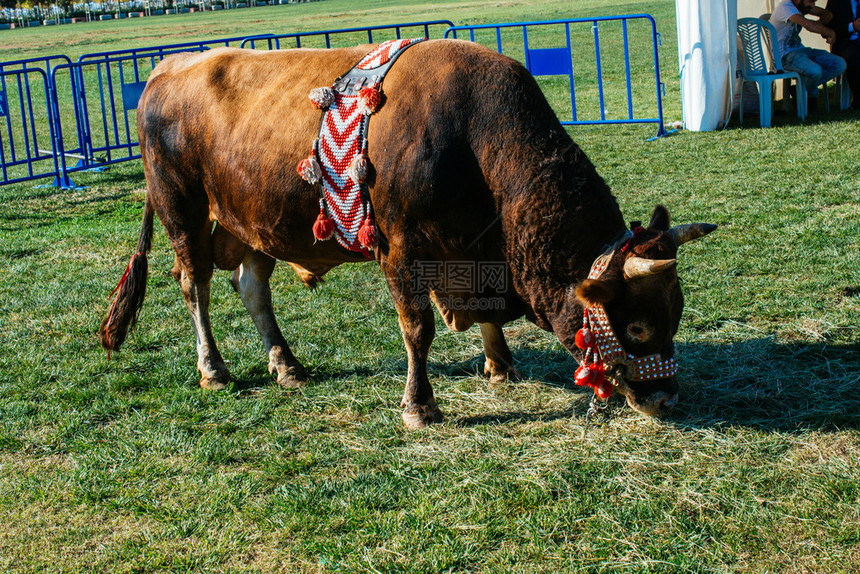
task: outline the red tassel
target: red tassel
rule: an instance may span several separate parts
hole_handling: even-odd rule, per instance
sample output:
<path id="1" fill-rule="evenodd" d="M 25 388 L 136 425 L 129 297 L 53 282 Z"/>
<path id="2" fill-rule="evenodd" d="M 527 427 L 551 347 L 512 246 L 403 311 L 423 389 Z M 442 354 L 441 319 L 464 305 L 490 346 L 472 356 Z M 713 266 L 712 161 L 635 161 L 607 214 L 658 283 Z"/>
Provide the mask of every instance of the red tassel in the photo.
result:
<path id="1" fill-rule="evenodd" d="M 582 328 L 576 333 L 575 338 L 575 343 L 578 348 L 584 350 L 591 348 L 594 343 L 594 338 L 593 334 L 591 330 L 587 328 Z"/>
<path id="2" fill-rule="evenodd" d="M 601 363 L 594 363 L 591 367 L 594 373 L 594 378 L 592 384 L 592 386 L 596 387 L 601 385 L 607 381 L 605 374 L 605 366 Z"/>
<path id="3" fill-rule="evenodd" d="M 376 88 L 366 87 L 359 90 L 359 112 L 365 115 L 370 115 L 378 110 L 381 103 L 382 97 L 381 93 Z"/>
<path id="4" fill-rule="evenodd" d="M 576 371 L 574 376 L 576 384 L 580 386 L 591 386 L 594 379 L 594 373 L 591 369 L 592 365 L 581 365 Z"/>
<path id="5" fill-rule="evenodd" d="M 588 386 L 596 389 L 602 385 L 608 382 L 605 375 L 605 369 L 602 363 L 592 363 L 587 365 L 581 365 L 576 371 L 574 376 L 576 384 L 580 386 Z"/>
<path id="6" fill-rule="evenodd" d="M 332 218 L 328 217 L 325 213 L 322 208 L 313 226 L 313 233 L 316 239 L 321 241 L 325 241 L 329 239 L 333 236 L 335 228 L 335 223 Z"/>
<path id="7" fill-rule="evenodd" d="M 306 181 L 311 184 L 316 184 L 321 179 L 322 175 L 321 169 L 317 160 L 313 153 L 310 156 L 300 161 L 297 167 L 297 173 Z"/>
<path id="8" fill-rule="evenodd" d="M 362 223 L 359 229 L 357 236 L 360 244 L 367 249 L 371 249 L 377 246 L 378 242 L 378 231 L 370 216 L 368 216 Z"/>
<path id="9" fill-rule="evenodd" d="M 135 253 L 128 264 L 124 273 L 116 287 L 113 290 L 108 297 L 109 301 L 123 286 L 126 282 L 130 273 L 134 261 L 137 257 L 143 255 L 140 253 Z M 114 307 L 112 304 L 110 311 L 105 327 L 105 335 L 108 347 L 112 346 L 110 343 L 109 327 L 112 321 L 114 311 Z M 111 358 L 111 351 L 109 347 L 106 355 L 109 361 Z"/>
<path id="10" fill-rule="evenodd" d="M 614 389 L 613 385 L 608 380 L 604 379 L 600 384 L 595 387 L 595 394 L 601 399 L 605 400 L 612 396 Z"/>

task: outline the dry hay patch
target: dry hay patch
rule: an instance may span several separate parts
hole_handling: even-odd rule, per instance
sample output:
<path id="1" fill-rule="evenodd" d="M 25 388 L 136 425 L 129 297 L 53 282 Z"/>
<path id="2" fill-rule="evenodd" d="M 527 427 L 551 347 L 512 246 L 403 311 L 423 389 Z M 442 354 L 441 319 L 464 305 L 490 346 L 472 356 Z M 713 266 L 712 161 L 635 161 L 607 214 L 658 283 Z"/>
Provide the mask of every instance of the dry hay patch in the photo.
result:
<path id="1" fill-rule="evenodd" d="M 847 468 L 860 468 L 860 437 L 854 434 L 817 432 L 808 434 L 793 440 L 791 448 L 787 456 L 791 464 L 799 469 L 823 464 L 834 463 L 840 464 Z"/>

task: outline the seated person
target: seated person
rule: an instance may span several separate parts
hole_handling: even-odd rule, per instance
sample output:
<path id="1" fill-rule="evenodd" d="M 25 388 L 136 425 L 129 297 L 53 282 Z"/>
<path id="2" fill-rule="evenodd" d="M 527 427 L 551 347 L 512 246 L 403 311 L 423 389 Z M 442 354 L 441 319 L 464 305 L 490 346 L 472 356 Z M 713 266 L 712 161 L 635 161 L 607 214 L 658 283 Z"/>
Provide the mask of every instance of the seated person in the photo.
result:
<path id="1" fill-rule="evenodd" d="M 799 34 L 802 28 L 821 35 L 830 45 L 835 41 L 836 33 L 825 25 L 833 17 L 830 12 L 815 5 L 815 0 L 782 0 L 775 7 L 770 19 L 777 33 L 777 39 L 782 57 L 782 69 L 798 73 L 805 85 L 808 97 L 808 112 L 814 114 L 817 110 L 817 101 L 820 85 L 842 74 L 846 67 L 845 59 L 826 51 L 807 47 L 802 44 Z M 818 17 L 810 20 L 809 15 Z"/>
<path id="2" fill-rule="evenodd" d="M 832 47 L 832 52 L 840 56 L 847 62 L 846 79 L 853 95 L 852 108 L 860 111 L 860 0 L 828 0 L 827 9 L 834 16 L 828 25 L 834 32 L 836 37 Z"/>

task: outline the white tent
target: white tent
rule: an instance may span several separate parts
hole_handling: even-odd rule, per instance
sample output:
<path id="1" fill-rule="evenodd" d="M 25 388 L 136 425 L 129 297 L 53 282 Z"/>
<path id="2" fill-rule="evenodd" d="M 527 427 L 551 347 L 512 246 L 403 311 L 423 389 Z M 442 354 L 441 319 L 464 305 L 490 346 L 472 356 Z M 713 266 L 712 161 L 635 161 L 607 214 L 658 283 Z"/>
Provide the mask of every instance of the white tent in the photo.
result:
<path id="1" fill-rule="evenodd" d="M 676 0 L 676 11 L 683 120 L 686 129 L 696 131 L 709 131 L 724 126 L 730 117 L 735 87 L 735 73 L 737 65 L 737 0 Z"/>

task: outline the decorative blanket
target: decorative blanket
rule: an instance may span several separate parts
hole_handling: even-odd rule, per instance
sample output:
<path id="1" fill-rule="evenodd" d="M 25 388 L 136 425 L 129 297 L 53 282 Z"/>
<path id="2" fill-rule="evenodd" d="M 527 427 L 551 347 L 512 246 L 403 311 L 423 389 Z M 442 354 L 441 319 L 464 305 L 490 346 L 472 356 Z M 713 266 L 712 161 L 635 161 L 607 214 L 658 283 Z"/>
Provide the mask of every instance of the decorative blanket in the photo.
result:
<path id="1" fill-rule="evenodd" d="M 313 145 L 313 153 L 298 164 L 298 173 L 311 184 L 321 184 L 320 213 L 313 227 L 314 236 L 319 240 L 327 240 L 335 236 L 339 244 L 349 250 L 369 255 L 368 251 L 377 245 L 378 237 L 365 181 L 368 173 L 367 150 L 367 129 L 370 116 L 382 105 L 381 83 L 389 68 L 404 50 L 426 38 L 387 40 L 363 57 L 350 71 L 337 79 L 331 87 L 315 88 L 308 96 L 315 107 L 324 110 L 318 136 Z"/>

